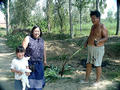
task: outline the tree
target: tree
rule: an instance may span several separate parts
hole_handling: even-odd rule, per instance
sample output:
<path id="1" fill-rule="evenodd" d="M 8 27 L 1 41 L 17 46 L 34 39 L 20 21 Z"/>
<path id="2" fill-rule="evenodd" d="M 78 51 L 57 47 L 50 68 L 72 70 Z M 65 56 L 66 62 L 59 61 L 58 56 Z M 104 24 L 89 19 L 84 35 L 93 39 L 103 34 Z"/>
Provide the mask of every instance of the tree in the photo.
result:
<path id="1" fill-rule="evenodd" d="M 53 25 L 52 26 L 53 18 L 53 11 L 54 7 L 53 0 L 47 0 L 46 3 L 46 10 L 45 10 L 47 17 L 48 30 L 48 32 L 50 32 Z"/>
<path id="2" fill-rule="evenodd" d="M 73 5 L 77 7 L 79 12 L 80 18 L 80 32 L 82 30 L 81 26 L 82 22 L 81 20 L 82 16 L 82 10 L 87 7 L 90 2 L 90 0 L 76 0 L 75 4 Z"/>
<path id="3" fill-rule="evenodd" d="M 2 1 L 3 5 L 2 10 L 6 17 L 6 24 L 7 34 L 9 34 L 9 6 L 10 0 L 4 0 Z"/>
<path id="4" fill-rule="evenodd" d="M 96 0 L 96 10 L 98 10 L 99 2 L 99 0 Z"/>
<path id="5" fill-rule="evenodd" d="M 42 11 L 39 5 L 40 4 L 36 4 L 35 8 L 33 9 L 33 13 L 30 20 L 31 20 L 31 24 L 33 23 L 33 25 L 32 26 L 36 24 L 36 25 L 40 25 L 41 20 L 45 17 L 42 16 L 42 12 L 40 11 Z M 31 25 L 30 25 L 30 26 L 31 26 Z"/>
<path id="6" fill-rule="evenodd" d="M 72 39 L 74 37 L 73 30 L 72 17 L 71 11 L 72 7 L 71 0 L 69 0 L 69 18 L 70 30 L 70 35 Z"/>
<path id="7" fill-rule="evenodd" d="M 38 0 L 14 0 L 13 5 L 13 10 L 14 12 L 12 14 L 11 24 L 14 25 L 16 25 L 17 28 L 20 28 L 18 27 L 22 28 L 26 28 L 29 24 L 31 20 L 30 21 L 31 17 L 31 12 L 33 8 L 34 8 L 36 3 Z"/>
<path id="8" fill-rule="evenodd" d="M 113 19 L 113 13 L 110 9 L 107 13 L 107 20 L 112 23 Z"/>
<path id="9" fill-rule="evenodd" d="M 50 1 L 49 3 L 50 0 L 45 1 L 48 3 L 46 4 L 47 10 L 47 18 L 48 28 L 48 32 L 52 31 L 51 30 L 50 20 L 49 22 L 50 19 L 49 12 L 50 6 L 49 8 L 50 3 L 49 5 Z"/>
<path id="10" fill-rule="evenodd" d="M 91 9 L 94 10 L 98 10 L 103 13 L 105 8 L 107 7 L 106 0 L 91 0 Z"/>
<path id="11" fill-rule="evenodd" d="M 116 35 L 118 35 L 120 28 L 120 4 L 119 0 L 117 0 L 117 26 L 116 31 Z"/>
<path id="12" fill-rule="evenodd" d="M 6 20 L 6 24 L 7 30 L 7 34 L 9 34 L 9 0 L 7 0 L 7 7 Z"/>
<path id="13" fill-rule="evenodd" d="M 60 33 L 63 33 L 63 27 L 65 24 L 66 17 L 67 13 L 67 9 L 66 11 L 64 7 L 65 1 L 66 0 L 55 0 L 55 14 L 54 12 L 56 18 L 58 16 L 59 19 L 58 22 L 60 26 Z"/>

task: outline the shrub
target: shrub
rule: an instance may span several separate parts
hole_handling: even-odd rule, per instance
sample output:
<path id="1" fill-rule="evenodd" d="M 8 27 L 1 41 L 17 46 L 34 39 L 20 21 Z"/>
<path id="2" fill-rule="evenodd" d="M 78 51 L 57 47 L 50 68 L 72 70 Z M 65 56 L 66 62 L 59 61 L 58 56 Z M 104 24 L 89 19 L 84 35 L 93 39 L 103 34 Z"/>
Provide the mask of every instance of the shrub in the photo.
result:
<path id="1" fill-rule="evenodd" d="M 22 44 L 23 39 L 25 38 L 26 34 L 21 32 L 17 32 L 16 34 L 8 34 L 10 35 L 6 36 L 7 40 L 6 44 L 10 47 L 14 49 L 18 46 Z"/>

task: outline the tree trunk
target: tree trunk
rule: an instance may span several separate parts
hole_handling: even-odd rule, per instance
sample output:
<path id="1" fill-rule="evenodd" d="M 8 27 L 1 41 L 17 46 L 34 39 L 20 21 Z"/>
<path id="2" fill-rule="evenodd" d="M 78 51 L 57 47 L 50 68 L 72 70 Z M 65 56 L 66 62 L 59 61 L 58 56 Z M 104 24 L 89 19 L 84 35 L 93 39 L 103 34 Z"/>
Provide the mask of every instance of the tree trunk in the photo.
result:
<path id="1" fill-rule="evenodd" d="M 6 19 L 6 23 L 7 35 L 9 34 L 9 0 L 7 0 L 7 6 Z"/>
<path id="2" fill-rule="evenodd" d="M 81 16 L 82 12 L 81 14 L 82 11 L 80 9 L 80 33 L 82 31 L 82 27 L 81 25 L 82 23 L 81 18 L 82 14 Z"/>
<path id="3" fill-rule="evenodd" d="M 63 20 L 60 14 L 59 7 L 58 9 L 58 14 L 60 21 L 60 29 L 61 27 L 60 33 L 63 33 Z"/>
<path id="4" fill-rule="evenodd" d="M 96 10 L 98 10 L 99 4 L 99 0 L 96 0 Z"/>
<path id="5" fill-rule="evenodd" d="M 47 0 L 47 22 L 48 26 L 47 24 L 48 28 L 48 32 L 52 31 L 51 30 L 50 20 L 49 11 L 49 0 Z"/>
<path id="6" fill-rule="evenodd" d="M 120 28 L 120 5 L 119 0 L 117 0 L 117 24 L 116 31 L 116 35 L 118 35 Z"/>
<path id="7" fill-rule="evenodd" d="M 69 18 L 70 30 L 70 34 L 71 38 L 74 38 L 73 26 L 72 21 L 71 8 L 72 10 L 71 1 L 72 0 L 69 0 Z"/>

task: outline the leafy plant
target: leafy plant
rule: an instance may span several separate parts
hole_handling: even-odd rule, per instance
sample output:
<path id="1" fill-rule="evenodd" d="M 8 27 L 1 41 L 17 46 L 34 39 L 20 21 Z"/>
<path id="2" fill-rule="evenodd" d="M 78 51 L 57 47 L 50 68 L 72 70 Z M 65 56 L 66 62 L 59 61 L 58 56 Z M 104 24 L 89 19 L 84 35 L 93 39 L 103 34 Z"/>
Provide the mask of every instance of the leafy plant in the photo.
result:
<path id="1" fill-rule="evenodd" d="M 58 79 L 59 75 L 59 68 L 56 66 L 51 65 L 50 68 L 47 68 L 44 73 L 45 74 L 46 82 L 49 81 L 53 80 Z"/>
<path id="2" fill-rule="evenodd" d="M 50 67 L 46 69 L 44 73 L 45 75 L 46 82 L 51 81 L 53 81 L 59 79 L 60 75 L 60 68 L 56 66 L 52 65 Z M 73 69 L 73 67 L 69 65 L 65 65 L 64 75 L 73 74 L 74 67 Z"/>

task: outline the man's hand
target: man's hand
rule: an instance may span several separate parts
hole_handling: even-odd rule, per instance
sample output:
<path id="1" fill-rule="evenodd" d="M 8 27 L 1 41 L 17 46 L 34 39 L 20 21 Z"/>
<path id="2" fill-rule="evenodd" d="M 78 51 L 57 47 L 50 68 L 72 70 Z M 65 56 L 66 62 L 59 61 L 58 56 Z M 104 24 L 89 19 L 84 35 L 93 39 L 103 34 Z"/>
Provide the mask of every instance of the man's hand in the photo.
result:
<path id="1" fill-rule="evenodd" d="M 94 41 L 94 45 L 97 46 L 99 42 L 99 41 L 95 39 Z"/>
<path id="2" fill-rule="evenodd" d="M 87 41 L 84 45 L 84 48 L 88 47 L 87 46 Z"/>

